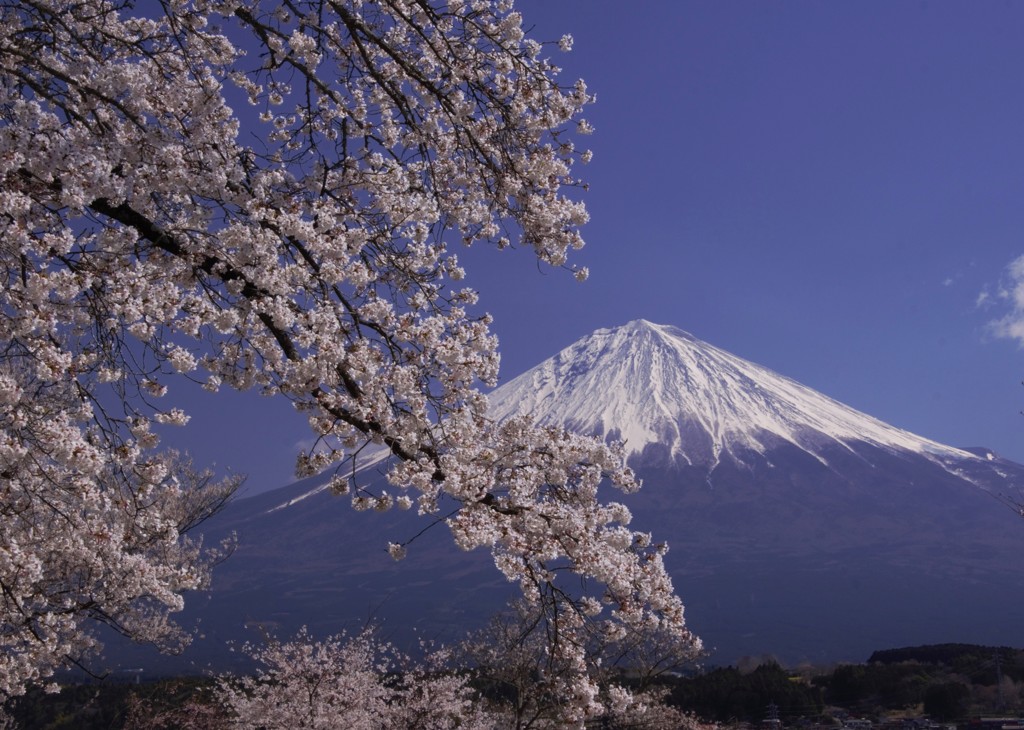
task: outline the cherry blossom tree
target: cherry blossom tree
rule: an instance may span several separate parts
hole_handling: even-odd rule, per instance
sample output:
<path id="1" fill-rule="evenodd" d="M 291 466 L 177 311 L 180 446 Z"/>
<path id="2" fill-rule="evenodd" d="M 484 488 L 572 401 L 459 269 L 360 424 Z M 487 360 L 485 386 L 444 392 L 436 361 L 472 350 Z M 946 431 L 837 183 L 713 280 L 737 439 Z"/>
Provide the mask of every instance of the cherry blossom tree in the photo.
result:
<path id="1" fill-rule="evenodd" d="M 511 0 L 171 0 L 137 5 L 127 0 L 0 0 L 0 256 L 7 275 L 0 300 L 0 399 L 4 403 L 0 466 L 5 514 L 0 533 L 0 582 L 2 589 L 0 691 L 12 693 L 95 646 L 84 619 L 100 615 L 138 639 L 162 638 L 182 592 L 205 577 L 198 548 L 182 540 L 181 503 L 196 504 L 159 447 L 156 425 L 184 426 L 189 418 L 166 393 L 186 378 L 213 392 L 224 386 L 290 399 L 307 417 L 318 444 L 299 460 L 300 475 L 335 469 L 335 492 L 349 491 L 346 471 L 368 443 L 390 450 L 392 494 L 351 493 L 356 507 L 412 507 L 429 518 L 453 508 L 448 524 L 458 547 L 492 549 L 498 569 L 553 612 L 565 638 L 598 614 L 623 627 L 662 630 L 691 641 L 661 558 L 666 548 L 630 528 L 627 509 L 597 498 L 604 480 L 628 492 L 638 487 L 615 446 L 516 419 L 492 424 L 481 389 L 496 382 L 498 347 L 452 248 L 470 244 L 529 249 L 543 262 L 587 277 L 568 260 L 587 218 L 573 166 L 590 158 L 573 140 L 591 129 L 580 113 L 591 97 L 583 81 L 564 84 L 549 55 L 572 47 L 568 35 L 554 48 L 527 38 Z M 556 644 L 578 679 L 566 687 L 585 718 L 592 687 L 574 641 Z M 566 571 L 591 579 L 586 593 L 569 595 L 556 578 Z"/>
<path id="2" fill-rule="evenodd" d="M 32 401 L 30 395 L 3 416 L 6 442 L 1 446 L 5 481 L 0 482 L 0 647 L 0 700 L 23 692 L 27 684 L 47 678 L 57 666 L 78 663 L 100 646 L 92 628 L 101 624 L 136 640 L 151 642 L 166 651 L 181 651 L 191 636 L 168 619 L 168 614 L 183 608 L 182 592 L 207 586 L 211 568 L 224 550 L 203 550 L 201 541 L 184 537 L 186 532 L 218 509 L 239 484 L 234 478 L 213 484 L 209 472 L 198 473 L 172 453 L 156 454 L 130 471 L 116 471 L 112 465 L 74 470 L 67 463 L 83 456 L 63 450 L 59 430 L 81 414 L 72 408 L 62 413 L 44 411 L 50 395 Z M 77 448 L 98 448 L 85 436 Z"/>
<path id="3" fill-rule="evenodd" d="M 437 730 L 454 727 L 481 730 L 500 727 L 497 717 L 488 718 L 475 704 L 466 676 L 453 673 L 446 666 L 448 655 L 444 650 L 428 650 L 422 663 L 416 663 L 388 643 L 378 639 L 372 627 L 351 638 L 343 634 L 316 641 L 303 630 L 290 642 L 271 641 L 263 647 L 248 645 L 243 650 L 261 665 L 253 676 L 221 678 L 212 701 L 225 711 L 226 721 L 216 727 L 264 728 L 268 730 L 284 730 L 346 727 L 350 730 L 376 730 L 386 728 Z"/>
<path id="4" fill-rule="evenodd" d="M 636 630 L 625 632 L 605 621 L 590 622 L 564 639 L 551 619 L 559 614 L 520 599 L 507 610 L 493 617 L 486 628 L 474 632 L 460 643 L 458 658 L 472 673 L 475 685 L 482 689 L 490 715 L 502 718 L 502 727 L 520 729 L 574 726 L 589 721 L 597 726 L 657 729 L 697 727 L 697 721 L 666 703 L 667 691 L 654 682 L 660 674 L 694 664 L 699 654 L 692 641 L 670 634 Z M 580 641 L 587 674 L 597 691 L 588 698 L 589 716 L 581 717 L 581 704 L 566 685 L 579 673 L 573 666 L 565 666 L 566 656 L 576 657 L 558 649 L 559 641 Z M 623 677 L 628 674 L 630 687 L 623 686 Z"/>

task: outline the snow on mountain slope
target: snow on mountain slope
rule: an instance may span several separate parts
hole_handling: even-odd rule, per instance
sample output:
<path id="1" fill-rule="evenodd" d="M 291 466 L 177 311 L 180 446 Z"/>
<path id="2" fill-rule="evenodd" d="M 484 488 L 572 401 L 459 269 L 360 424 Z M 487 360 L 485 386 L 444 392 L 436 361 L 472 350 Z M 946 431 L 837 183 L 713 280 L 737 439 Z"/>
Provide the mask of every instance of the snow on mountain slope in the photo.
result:
<path id="1" fill-rule="evenodd" d="M 893 451 L 913 451 L 939 463 L 978 460 L 979 456 L 911 434 L 853 409 L 781 375 L 712 346 L 675 327 L 636 320 L 620 327 L 598 330 L 492 392 L 489 413 L 500 420 L 514 413 L 529 413 L 541 424 L 560 424 L 580 432 L 623 439 L 629 456 L 640 454 L 652 443 L 667 447 L 673 460 L 714 468 L 725 453 L 741 464 L 753 453 L 760 455 L 783 443 L 790 443 L 828 464 L 822 448 L 838 444 L 852 451 L 852 444 L 864 442 Z"/>

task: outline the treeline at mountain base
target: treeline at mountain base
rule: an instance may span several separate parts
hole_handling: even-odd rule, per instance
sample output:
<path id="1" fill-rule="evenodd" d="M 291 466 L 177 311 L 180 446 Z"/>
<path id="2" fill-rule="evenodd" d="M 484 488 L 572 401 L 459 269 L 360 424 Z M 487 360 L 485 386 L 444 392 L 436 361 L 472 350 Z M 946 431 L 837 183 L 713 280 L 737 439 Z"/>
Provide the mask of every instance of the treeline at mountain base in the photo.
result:
<path id="1" fill-rule="evenodd" d="M 675 679 L 668 701 L 710 722 L 762 722 L 776 717 L 786 725 L 808 718 L 839 724 L 847 717 L 860 717 L 878 721 L 897 716 L 925 716 L 937 722 L 963 721 L 982 715 L 1019 713 L 1023 709 L 1020 690 L 1024 672 L 1024 650 L 963 644 L 944 644 L 875 651 L 865 664 L 842 664 L 829 668 L 806 666 L 788 671 L 769 658 L 746 661 L 742 667 L 716 668 L 691 677 Z"/>
<path id="2" fill-rule="evenodd" d="M 689 725 L 757 723 L 778 719 L 783 726 L 843 724 L 853 717 L 882 722 L 896 718 L 925 717 L 936 722 L 965 724 L 978 717 L 995 715 L 1015 716 L 1024 711 L 1020 689 L 1024 680 L 1024 649 L 957 644 L 944 644 L 876 651 L 865 664 L 843 664 L 829 668 L 805 666 L 787 670 L 769 657 L 745 660 L 737 667 L 694 669 L 688 676 L 675 672 L 657 677 L 656 684 L 665 705 L 692 719 Z M 146 727 L 216 727 L 214 701 L 215 679 L 190 677 L 137 683 L 123 678 L 67 685 L 56 695 L 37 690 L 13 701 L 5 708 L 11 726 L 21 728 L 131 729 Z M 479 703 L 512 707 L 533 704 L 532 711 L 540 717 L 544 714 L 537 697 L 527 698 L 532 689 L 487 681 L 470 681 Z M 657 718 L 632 721 L 627 717 L 612 721 L 601 717 L 592 726 L 603 728 L 660 728 Z M 626 672 L 617 677 L 621 685 L 640 684 Z M 206 726 L 197 707 L 210 709 Z M 516 727 L 516 719 L 508 715 L 509 727 Z M 183 722 L 185 708 L 191 720 Z"/>

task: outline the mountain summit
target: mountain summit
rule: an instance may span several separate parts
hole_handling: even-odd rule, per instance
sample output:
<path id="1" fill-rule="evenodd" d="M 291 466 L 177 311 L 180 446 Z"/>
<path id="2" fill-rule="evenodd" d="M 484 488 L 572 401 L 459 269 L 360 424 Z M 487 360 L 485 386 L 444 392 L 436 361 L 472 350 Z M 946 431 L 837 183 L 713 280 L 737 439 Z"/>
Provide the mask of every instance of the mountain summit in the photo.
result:
<path id="1" fill-rule="evenodd" d="M 538 423 L 563 425 L 575 431 L 621 439 L 630 457 L 654 452 L 691 466 L 715 467 L 725 455 L 744 465 L 784 444 L 793 445 L 827 465 L 826 452 L 837 446 L 852 452 L 857 445 L 863 444 L 918 453 L 939 461 L 973 459 L 977 456 L 909 433 L 844 405 L 790 379 L 710 345 L 677 328 L 640 319 L 617 328 L 597 330 L 497 389 L 491 396 L 491 414 L 500 419 L 515 413 L 530 413 Z"/>

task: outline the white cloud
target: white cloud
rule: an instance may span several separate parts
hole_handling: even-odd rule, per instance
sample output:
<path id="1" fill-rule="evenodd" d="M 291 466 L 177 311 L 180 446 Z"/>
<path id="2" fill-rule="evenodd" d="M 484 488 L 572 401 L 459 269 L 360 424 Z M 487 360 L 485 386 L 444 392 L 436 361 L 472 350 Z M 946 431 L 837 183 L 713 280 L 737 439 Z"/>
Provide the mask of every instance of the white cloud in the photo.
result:
<path id="1" fill-rule="evenodd" d="M 988 326 L 990 332 L 997 337 L 1017 340 L 1024 347 L 1024 254 L 1013 261 L 1007 267 L 1003 279 L 995 293 L 982 292 L 977 301 L 978 305 L 987 304 L 994 300 L 1001 306 L 1008 307 L 1009 311 L 1001 318 L 990 322 Z"/>

